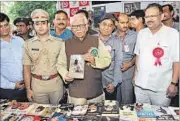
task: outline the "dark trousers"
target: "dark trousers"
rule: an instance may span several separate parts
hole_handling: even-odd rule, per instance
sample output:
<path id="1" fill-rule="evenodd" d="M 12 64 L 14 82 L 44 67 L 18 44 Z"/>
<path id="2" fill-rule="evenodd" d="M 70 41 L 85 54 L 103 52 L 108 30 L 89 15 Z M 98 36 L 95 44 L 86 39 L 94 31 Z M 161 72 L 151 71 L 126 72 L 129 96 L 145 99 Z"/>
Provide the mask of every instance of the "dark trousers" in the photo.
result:
<path id="1" fill-rule="evenodd" d="M 0 99 L 3 99 L 16 100 L 19 102 L 27 102 L 28 100 L 26 94 L 26 89 L 18 90 L 20 89 L 6 89 L 0 88 Z"/>
<path id="2" fill-rule="evenodd" d="M 105 98 L 107 100 L 116 100 L 117 94 L 117 88 L 116 86 L 114 92 L 110 93 L 106 91 L 106 88 L 104 88 Z"/>
<path id="3" fill-rule="evenodd" d="M 171 99 L 171 101 L 170 106 L 177 107 L 179 107 L 179 95 L 180 97 L 179 92 L 179 80 L 178 82 L 178 92 L 176 96 Z"/>

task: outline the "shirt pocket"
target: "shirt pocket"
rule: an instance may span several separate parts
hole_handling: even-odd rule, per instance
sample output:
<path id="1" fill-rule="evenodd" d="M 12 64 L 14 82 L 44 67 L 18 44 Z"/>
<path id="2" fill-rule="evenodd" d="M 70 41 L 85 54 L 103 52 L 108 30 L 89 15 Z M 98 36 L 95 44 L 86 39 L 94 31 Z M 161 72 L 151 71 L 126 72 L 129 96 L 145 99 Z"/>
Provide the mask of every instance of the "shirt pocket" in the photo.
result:
<path id="1" fill-rule="evenodd" d="M 31 49 L 30 55 L 31 57 L 32 62 L 36 62 L 37 61 L 39 57 L 41 52 L 39 48 L 38 50 Z"/>
<path id="2" fill-rule="evenodd" d="M 160 47 L 163 49 L 164 53 L 164 54 L 161 59 L 163 60 L 167 60 L 171 58 L 169 58 L 170 56 L 169 55 L 170 51 L 169 47 L 166 43 L 162 43 Z"/>
<path id="3" fill-rule="evenodd" d="M 128 50 L 130 51 L 126 52 L 124 52 L 128 55 L 134 55 L 134 50 L 135 44 L 132 42 L 126 42 L 128 43 L 124 44 L 128 46 Z M 124 47 L 123 46 L 123 48 L 124 48 Z"/>

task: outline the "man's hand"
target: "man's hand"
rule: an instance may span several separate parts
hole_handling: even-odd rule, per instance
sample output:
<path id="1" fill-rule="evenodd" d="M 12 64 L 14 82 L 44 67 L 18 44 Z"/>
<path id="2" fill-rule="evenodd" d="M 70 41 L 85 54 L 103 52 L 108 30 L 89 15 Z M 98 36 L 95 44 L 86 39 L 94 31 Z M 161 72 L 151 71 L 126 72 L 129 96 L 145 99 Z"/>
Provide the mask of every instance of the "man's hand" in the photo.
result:
<path id="1" fill-rule="evenodd" d="M 169 97 L 173 97 L 177 94 L 177 90 L 178 90 L 176 86 L 171 84 L 170 84 L 167 90 L 166 95 Z"/>
<path id="2" fill-rule="evenodd" d="M 31 89 L 27 89 L 27 97 L 29 101 L 33 101 L 33 91 Z"/>
<path id="3" fill-rule="evenodd" d="M 72 82 L 74 79 L 69 76 L 69 73 L 67 73 L 65 77 L 65 81 L 70 82 Z"/>
<path id="4" fill-rule="evenodd" d="M 89 53 L 87 53 L 83 55 L 84 60 L 90 63 L 90 64 L 95 65 L 95 61 L 94 56 L 93 56 Z"/>
<path id="5" fill-rule="evenodd" d="M 132 65 L 131 61 L 127 61 L 123 63 L 121 69 L 121 71 L 125 71 L 129 69 Z"/>
<path id="6" fill-rule="evenodd" d="M 23 81 L 18 81 L 20 82 L 16 82 L 15 87 L 15 89 L 24 89 L 25 87 L 25 85 Z"/>
<path id="7" fill-rule="evenodd" d="M 113 93 L 115 89 L 114 85 L 110 83 L 111 84 L 108 84 L 107 88 L 106 86 L 106 91 L 110 93 Z"/>

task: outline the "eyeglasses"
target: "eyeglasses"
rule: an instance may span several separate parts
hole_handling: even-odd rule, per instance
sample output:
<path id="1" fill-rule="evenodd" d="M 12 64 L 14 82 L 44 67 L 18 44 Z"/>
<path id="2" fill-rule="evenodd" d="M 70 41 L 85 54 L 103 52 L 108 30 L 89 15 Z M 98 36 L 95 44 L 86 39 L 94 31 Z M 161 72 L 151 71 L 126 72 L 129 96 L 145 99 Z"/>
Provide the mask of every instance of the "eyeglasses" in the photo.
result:
<path id="1" fill-rule="evenodd" d="M 143 17 L 146 19 L 149 18 L 155 18 L 160 16 L 160 14 L 156 15 L 152 15 Z"/>
<path id="2" fill-rule="evenodd" d="M 111 24 L 104 23 L 100 24 L 104 27 L 108 27 L 111 28 L 115 25 Z"/>
<path id="3" fill-rule="evenodd" d="M 84 29 L 85 28 L 87 24 L 81 24 L 79 25 L 72 25 L 71 28 L 74 29 L 81 28 L 79 29 Z"/>

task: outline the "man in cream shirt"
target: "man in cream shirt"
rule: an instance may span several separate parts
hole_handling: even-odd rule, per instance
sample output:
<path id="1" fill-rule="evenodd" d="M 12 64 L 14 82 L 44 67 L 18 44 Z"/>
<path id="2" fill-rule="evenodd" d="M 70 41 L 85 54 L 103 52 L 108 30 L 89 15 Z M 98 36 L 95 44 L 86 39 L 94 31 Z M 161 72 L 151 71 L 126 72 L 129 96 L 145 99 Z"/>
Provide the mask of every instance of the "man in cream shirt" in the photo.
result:
<path id="1" fill-rule="evenodd" d="M 175 29 L 165 26 L 161 23 L 162 17 L 163 19 L 162 7 L 158 4 L 153 3 L 153 4 L 148 5 L 148 6 L 145 11 L 145 20 L 148 27 L 144 29 L 139 32 L 135 49 L 136 59 L 136 65 L 135 82 L 135 88 L 136 102 L 141 103 L 149 103 L 153 105 L 165 106 L 169 106 L 171 99 L 171 97 L 175 96 L 177 89 L 176 85 L 178 80 L 179 66 L 179 34 Z"/>

